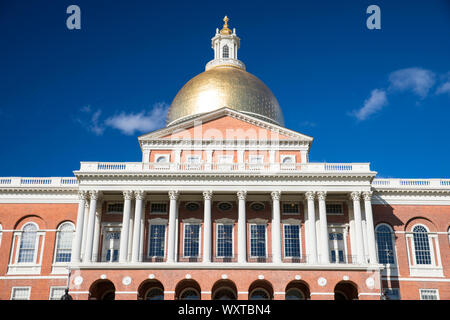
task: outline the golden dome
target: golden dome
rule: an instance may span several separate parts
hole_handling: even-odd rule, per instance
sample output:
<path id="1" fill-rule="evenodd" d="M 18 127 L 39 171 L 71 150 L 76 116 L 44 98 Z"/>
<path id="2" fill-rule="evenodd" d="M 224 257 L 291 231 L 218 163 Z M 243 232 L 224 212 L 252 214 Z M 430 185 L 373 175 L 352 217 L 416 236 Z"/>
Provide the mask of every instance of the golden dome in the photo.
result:
<path id="1" fill-rule="evenodd" d="M 263 82 L 253 75 L 240 68 L 232 66 L 221 65 L 212 68 L 196 76 L 186 83 L 178 93 L 172 102 L 168 112 L 166 123 L 169 125 L 191 118 L 192 116 L 226 107 L 243 112 L 269 122 L 284 126 L 284 119 L 281 109 L 277 100 L 270 90 Z"/>

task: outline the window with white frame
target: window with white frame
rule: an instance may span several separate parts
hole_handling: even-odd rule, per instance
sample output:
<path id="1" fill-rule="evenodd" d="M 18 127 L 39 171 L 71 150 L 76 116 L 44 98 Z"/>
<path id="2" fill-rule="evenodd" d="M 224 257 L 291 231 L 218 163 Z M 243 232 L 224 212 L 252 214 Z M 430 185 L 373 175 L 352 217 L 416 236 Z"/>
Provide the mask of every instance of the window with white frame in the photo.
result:
<path id="1" fill-rule="evenodd" d="M 74 232 L 75 228 L 73 224 L 69 222 L 65 222 L 58 227 L 56 239 L 55 263 L 69 263 L 71 260 L 72 240 L 73 242 Z"/>
<path id="2" fill-rule="evenodd" d="M 232 257 L 233 255 L 233 224 L 227 224 L 219 223 L 221 224 L 217 224 L 216 231 L 217 229 L 217 242 L 216 240 L 217 246 L 217 257 Z"/>
<path id="3" fill-rule="evenodd" d="M 185 223 L 184 226 L 184 242 L 183 253 L 184 257 L 200 257 L 200 223 Z"/>
<path id="4" fill-rule="evenodd" d="M 187 155 L 186 159 L 187 165 L 185 166 L 189 169 L 200 169 L 201 167 L 201 159 L 200 155 Z"/>
<path id="5" fill-rule="evenodd" d="M 101 261 L 106 262 L 117 262 L 119 258 L 120 240 L 121 228 L 117 225 L 107 225 L 103 227 L 102 255 Z"/>
<path id="6" fill-rule="evenodd" d="M 391 264 L 389 265 L 395 264 L 395 258 L 394 243 L 395 239 L 394 234 L 390 226 L 383 224 L 379 224 L 375 229 L 376 241 L 378 257 L 379 264 Z"/>
<path id="7" fill-rule="evenodd" d="M 418 225 L 413 228 L 413 239 L 415 255 L 415 261 L 417 265 L 430 265 L 432 264 L 430 248 L 430 244 L 428 235 L 428 231 L 423 225 Z"/>
<path id="8" fill-rule="evenodd" d="M 224 45 L 223 47 L 223 51 L 222 58 L 229 58 L 229 49 L 228 45 Z"/>
<path id="9" fill-rule="evenodd" d="M 264 155 L 249 155 L 249 163 L 254 164 L 263 164 L 264 162 Z"/>
<path id="10" fill-rule="evenodd" d="M 162 164 L 169 163 L 170 157 L 170 155 L 168 154 L 159 154 L 155 156 L 155 162 L 159 164 Z"/>
<path id="11" fill-rule="evenodd" d="M 250 224 L 250 256 L 253 257 L 266 257 L 266 224 Z"/>
<path id="12" fill-rule="evenodd" d="M 1 247 L 2 233 L 2 226 L 0 223 L 0 245 Z"/>
<path id="13" fill-rule="evenodd" d="M 166 225 L 161 223 L 162 224 L 151 223 L 149 229 L 149 249 L 148 256 L 151 257 L 164 257 L 165 247 L 165 239 Z"/>
<path id="14" fill-rule="evenodd" d="M 106 213 L 111 214 L 122 214 L 123 212 L 124 207 L 124 203 L 122 202 L 107 202 L 106 209 Z"/>
<path id="15" fill-rule="evenodd" d="M 23 227 L 20 241 L 18 258 L 17 261 L 19 263 L 35 263 L 36 259 L 37 251 L 38 238 L 37 233 L 38 227 L 33 223 L 28 223 Z"/>
<path id="16" fill-rule="evenodd" d="M 282 205 L 282 213 L 285 215 L 294 215 L 299 214 L 299 204 L 295 202 L 283 202 Z"/>
<path id="17" fill-rule="evenodd" d="M 294 155 L 280 155 L 280 161 L 283 166 L 284 167 L 294 165 L 296 161 L 296 156 Z"/>
<path id="18" fill-rule="evenodd" d="M 31 287 L 13 287 L 11 291 L 11 300 L 28 300 L 30 299 Z"/>
<path id="19" fill-rule="evenodd" d="M 301 258 L 300 233 L 300 224 L 283 224 L 284 234 L 284 253 L 285 257 L 294 258 Z"/>
<path id="20" fill-rule="evenodd" d="M 327 215 L 339 215 L 343 214 L 343 204 L 341 203 L 326 203 L 326 211 Z"/>
<path id="21" fill-rule="evenodd" d="M 167 212 L 167 210 L 168 204 L 164 202 L 152 202 L 150 205 L 150 213 L 153 214 L 166 214 Z"/>
<path id="22" fill-rule="evenodd" d="M 439 293 L 437 289 L 419 289 L 420 293 L 420 300 L 440 300 L 439 297 Z"/>
<path id="23" fill-rule="evenodd" d="M 345 227 L 341 226 L 333 226 L 328 228 L 328 236 L 330 255 L 330 263 L 347 263 L 346 250 L 346 234 Z"/>
<path id="24" fill-rule="evenodd" d="M 61 300 L 61 298 L 65 293 L 65 291 L 66 287 L 51 287 L 50 290 L 49 300 Z"/>

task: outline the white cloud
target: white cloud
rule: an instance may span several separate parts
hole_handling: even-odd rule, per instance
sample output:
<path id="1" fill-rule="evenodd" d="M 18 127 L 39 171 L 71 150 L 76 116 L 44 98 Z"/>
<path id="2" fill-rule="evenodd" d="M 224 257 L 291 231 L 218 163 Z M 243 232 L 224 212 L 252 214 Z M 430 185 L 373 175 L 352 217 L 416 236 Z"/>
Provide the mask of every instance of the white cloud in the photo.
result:
<path id="1" fill-rule="evenodd" d="M 101 110 L 97 110 L 96 112 L 92 113 L 91 107 L 88 105 L 83 107 L 79 110 L 84 114 L 86 114 L 81 117 L 83 118 L 78 117 L 74 119 L 75 121 L 79 123 L 87 130 L 92 132 L 97 135 L 102 135 L 105 129 L 104 125 L 98 121 L 102 112 Z"/>
<path id="2" fill-rule="evenodd" d="M 443 83 L 442 85 L 437 88 L 436 93 L 437 94 L 442 94 L 446 93 L 450 94 L 450 81 Z"/>
<path id="3" fill-rule="evenodd" d="M 435 75 L 432 71 L 416 67 L 411 68 L 401 69 L 393 72 L 389 75 L 390 89 L 398 91 L 405 91 L 410 90 L 416 94 L 423 99 L 427 96 L 430 89 L 435 83 Z"/>
<path id="4" fill-rule="evenodd" d="M 104 123 L 107 126 L 120 130 L 123 134 L 130 135 L 134 134 L 136 132 L 146 132 L 154 130 L 163 127 L 168 109 L 168 105 L 165 103 L 156 103 L 151 110 L 147 112 L 143 111 L 136 113 L 128 113 L 122 112 L 119 114 L 112 117 L 107 118 Z"/>
<path id="5" fill-rule="evenodd" d="M 363 107 L 358 110 L 354 110 L 351 114 L 361 121 L 368 119 L 367 118 L 371 115 L 381 110 L 384 106 L 388 104 L 387 96 L 385 91 L 381 89 L 374 89 L 371 93 L 370 97 L 364 101 Z"/>

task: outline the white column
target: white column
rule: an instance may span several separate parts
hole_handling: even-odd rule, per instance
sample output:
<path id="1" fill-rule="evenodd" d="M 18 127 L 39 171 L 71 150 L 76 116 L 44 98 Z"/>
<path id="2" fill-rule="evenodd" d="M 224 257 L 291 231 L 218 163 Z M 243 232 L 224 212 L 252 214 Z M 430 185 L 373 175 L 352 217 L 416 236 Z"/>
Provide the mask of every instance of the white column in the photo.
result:
<path id="1" fill-rule="evenodd" d="M 122 227 L 120 237 L 119 260 L 122 263 L 127 262 L 128 252 L 128 248 L 129 228 L 130 224 L 131 206 L 131 201 L 133 192 L 129 190 L 123 192 L 124 200 L 124 207 L 123 212 Z"/>
<path id="2" fill-rule="evenodd" d="M 248 192 L 244 191 L 237 192 L 238 202 L 238 263 L 245 263 L 247 260 L 247 251 L 246 228 L 246 198 Z"/>
<path id="3" fill-rule="evenodd" d="M 143 206 L 143 201 L 145 198 L 145 192 L 141 190 L 135 192 L 135 197 L 136 201 L 135 208 L 134 225 L 133 238 L 132 253 L 131 262 L 135 263 L 141 261 L 139 256 L 140 252 L 141 241 L 141 229 Z"/>
<path id="4" fill-rule="evenodd" d="M 83 233 L 82 240 L 81 255 L 82 261 L 84 261 L 84 257 L 86 245 L 87 232 L 88 228 L 89 214 L 89 202 L 90 204 L 89 197 L 89 192 L 86 192 L 86 197 L 87 201 L 85 202 L 84 219 Z"/>
<path id="5" fill-rule="evenodd" d="M 204 203 L 204 226 L 203 235 L 204 233 L 203 242 L 203 262 L 211 262 L 211 257 L 212 249 L 211 251 L 212 239 L 212 232 L 211 211 L 211 207 L 212 191 L 203 191 Z"/>
<path id="6" fill-rule="evenodd" d="M 308 258 L 308 263 L 314 264 L 317 263 L 317 248 L 316 233 L 315 208 L 314 204 L 315 192 L 306 192 L 305 195 L 308 205 L 308 225 L 309 225 L 307 246 L 309 247 L 310 256 Z"/>
<path id="7" fill-rule="evenodd" d="M 373 218 L 371 199 L 372 197 L 372 191 L 363 193 L 365 208 L 366 222 L 367 229 L 368 247 L 369 261 L 373 264 L 378 264 L 376 250 L 375 232 Z"/>
<path id="8" fill-rule="evenodd" d="M 169 211 L 169 216 L 168 237 L 167 260 L 167 262 L 172 263 L 176 261 L 176 249 L 175 251 L 176 243 L 176 232 L 177 206 L 177 202 L 179 195 L 179 191 L 169 191 L 170 204 Z"/>
<path id="9" fill-rule="evenodd" d="M 78 194 L 79 201 L 77 217 L 77 222 L 74 242 L 72 252 L 72 262 L 78 263 L 80 262 L 83 233 L 84 225 L 85 206 L 87 195 L 86 191 L 79 191 Z"/>
<path id="10" fill-rule="evenodd" d="M 145 205 L 146 205 L 144 200 L 142 207 L 142 210 L 143 214 L 141 215 L 140 230 L 140 236 L 139 255 L 139 262 L 143 262 L 144 252 L 144 239 L 145 221 L 145 212 L 146 208 Z"/>
<path id="11" fill-rule="evenodd" d="M 356 191 L 351 193 L 351 197 L 353 201 L 353 208 L 355 228 L 356 244 L 356 248 L 357 262 L 361 264 L 364 263 L 364 249 L 363 245 L 362 224 L 361 214 L 360 197 L 361 193 Z M 353 250 L 355 248 L 352 248 L 352 252 Z"/>
<path id="12" fill-rule="evenodd" d="M 95 218 L 96 212 L 97 201 L 99 197 L 99 192 L 95 190 L 96 191 L 90 191 L 90 204 L 89 209 L 88 222 L 86 240 L 84 260 L 84 262 L 92 262 L 93 243 L 94 235 Z"/>
<path id="13" fill-rule="evenodd" d="M 328 232 L 328 228 L 326 212 L 326 192 L 322 191 L 317 193 L 319 205 L 319 209 L 320 231 L 320 262 L 326 264 L 330 263 L 329 252 Z"/>
<path id="14" fill-rule="evenodd" d="M 93 262 L 97 262 L 99 261 L 98 257 L 100 238 L 101 219 L 102 211 L 102 203 L 99 199 L 98 202 L 95 217 L 94 237 L 93 242 L 93 253 L 92 260 Z"/>
<path id="15" fill-rule="evenodd" d="M 281 263 L 282 259 L 281 258 L 282 255 L 281 250 L 281 228 L 280 205 L 280 198 L 281 194 L 278 190 L 271 193 L 272 201 L 272 240 L 272 249 L 273 263 Z"/>

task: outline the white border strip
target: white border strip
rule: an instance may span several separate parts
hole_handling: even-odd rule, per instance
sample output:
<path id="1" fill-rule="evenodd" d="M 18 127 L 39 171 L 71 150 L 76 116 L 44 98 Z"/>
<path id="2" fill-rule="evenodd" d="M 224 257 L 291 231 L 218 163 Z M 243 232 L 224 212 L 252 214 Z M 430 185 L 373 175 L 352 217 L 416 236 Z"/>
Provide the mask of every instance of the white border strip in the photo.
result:
<path id="1" fill-rule="evenodd" d="M 382 277 L 382 280 L 401 281 L 410 281 L 415 282 L 413 281 L 424 282 L 450 282 L 450 279 L 445 279 L 427 278 L 404 278 L 386 277 Z"/>

